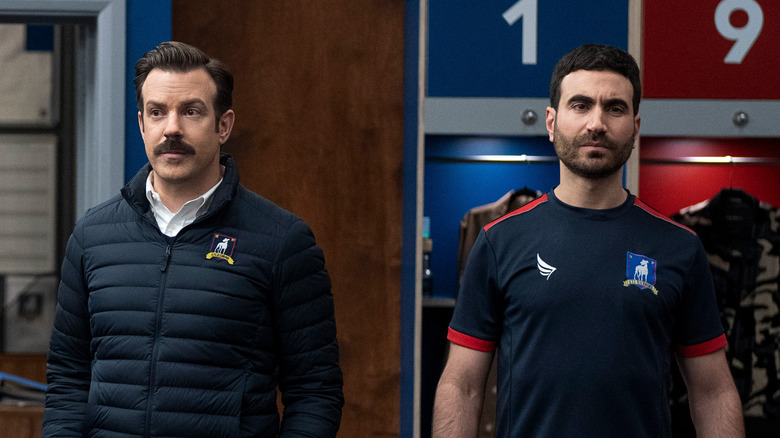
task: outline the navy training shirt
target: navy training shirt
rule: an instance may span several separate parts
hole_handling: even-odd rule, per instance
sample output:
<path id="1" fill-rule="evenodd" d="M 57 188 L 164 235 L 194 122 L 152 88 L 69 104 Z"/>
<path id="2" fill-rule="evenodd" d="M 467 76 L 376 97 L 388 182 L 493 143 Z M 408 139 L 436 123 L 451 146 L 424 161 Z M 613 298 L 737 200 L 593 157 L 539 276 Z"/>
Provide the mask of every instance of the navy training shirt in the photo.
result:
<path id="1" fill-rule="evenodd" d="M 603 437 L 607 436 L 672 437 L 668 399 L 669 373 L 673 349 L 683 356 L 696 356 L 712 352 L 726 345 L 705 252 L 694 232 L 664 217 L 632 195 L 619 207 L 602 211 L 572 207 L 559 201 L 552 192 L 483 227 L 467 262 L 448 338 L 456 344 L 483 351 L 498 350 L 497 437 Z"/>

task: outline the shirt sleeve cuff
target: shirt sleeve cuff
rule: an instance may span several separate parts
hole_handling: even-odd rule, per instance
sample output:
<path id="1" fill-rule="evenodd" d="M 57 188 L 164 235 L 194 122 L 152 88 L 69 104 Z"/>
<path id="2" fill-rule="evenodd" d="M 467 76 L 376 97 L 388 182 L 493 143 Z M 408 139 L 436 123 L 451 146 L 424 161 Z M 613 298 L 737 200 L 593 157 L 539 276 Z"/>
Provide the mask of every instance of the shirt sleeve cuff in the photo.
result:
<path id="1" fill-rule="evenodd" d="M 449 327 L 447 339 L 452 342 L 461 346 L 475 350 L 485 352 L 493 352 L 496 348 L 496 342 L 483 340 L 459 332 Z"/>
<path id="2" fill-rule="evenodd" d="M 705 342 L 688 346 L 678 346 L 677 351 L 680 356 L 688 358 L 702 356 L 714 352 L 726 346 L 727 342 L 725 334 L 720 335 L 720 336 Z"/>

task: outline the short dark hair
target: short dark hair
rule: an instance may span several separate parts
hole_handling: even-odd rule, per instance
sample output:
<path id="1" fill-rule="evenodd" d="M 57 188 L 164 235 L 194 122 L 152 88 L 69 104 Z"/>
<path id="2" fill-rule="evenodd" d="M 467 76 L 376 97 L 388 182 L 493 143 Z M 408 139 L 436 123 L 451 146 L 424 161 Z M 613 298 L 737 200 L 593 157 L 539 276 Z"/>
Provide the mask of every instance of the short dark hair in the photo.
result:
<path id="1" fill-rule="evenodd" d="M 585 44 L 565 54 L 558 62 L 554 68 L 550 85 L 550 105 L 557 110 L 560 101 L 561 93 L 560 87 L 562 80 L 568 74 L 578 70 L 593 70 L 602 71 L 607 70 L 616 72 L 626 77 L 633 87 L 633 107 L 634 115 L 638 114 L 641 95 L 641 83 L 639 67 L 633 57 L 622 49 L 612 46 L 597 44 Z"/>
<path id="2" fill-rule="evenodd" d="M 216 95 L 213 103 L 216 114 L 216 129 L 218 130 L 219 121 L 222 115 L 232 107 L 233 75 L 223 63 L 216 59 L 211 58 L 198 48 L 181 42 L 169 41 L 164 42 L 145 54 L 138 60 L 135 66 L 135 75 L 134 82 L 138 109 L 143 115 L 143 104 L 142 87 L 149 73 L 155 68 L 167 71 L 184 73 L 202 68 L 208 73 L 216 85 Z"/>

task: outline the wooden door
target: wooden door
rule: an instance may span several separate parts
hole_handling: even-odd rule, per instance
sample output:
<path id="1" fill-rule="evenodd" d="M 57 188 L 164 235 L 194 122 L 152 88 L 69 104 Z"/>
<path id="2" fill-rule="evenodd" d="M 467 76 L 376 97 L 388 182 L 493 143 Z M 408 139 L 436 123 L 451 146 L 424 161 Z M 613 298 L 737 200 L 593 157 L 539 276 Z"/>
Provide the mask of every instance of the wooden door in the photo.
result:
<path id="1" fill-rule="evenodd" d="M 173 39 L 193 44 L 230 65 L 235 77 L 234 106 L 237 116 L 233 135 L 224 149 L 236 158 L 243 184 L 303 218 L 311 226 L 324 253 L 333 284 L 346 401 L 340 437 L 398 436 L 400 425 L 400 318 L 402 214 L 402 165 L 404 2 L 399 0 L 337 2 L 333 1 L 273 0 L 217 2 L 202 0 L 173 0 Z"/>

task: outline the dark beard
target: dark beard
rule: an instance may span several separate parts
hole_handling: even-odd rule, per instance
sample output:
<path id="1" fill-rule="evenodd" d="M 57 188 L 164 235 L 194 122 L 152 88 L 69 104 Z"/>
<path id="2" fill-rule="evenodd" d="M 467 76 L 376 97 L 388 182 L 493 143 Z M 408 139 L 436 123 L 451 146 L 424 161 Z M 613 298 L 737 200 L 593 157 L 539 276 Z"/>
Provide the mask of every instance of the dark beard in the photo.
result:
<path id="1" fill-rule="evenodd" d="M 176 137 L 168 138 L 160 144 L 154 148 L 154 155 L 158 156 L 162 154 L 169 153 L 191 154 L 194 155 L 195 151 L 193 147 L 187 143 Z"/>
<path id="2" fill-rule="evenodd" d="M 560 160 L 571 172 L 580 177 L 591 179 L 602 179 L 613 175 L 620 170 L 627 161 L 631 154 L 634 142 L 633 136 L 623 144 L 606 137 L 604 134 L 598 134 L 578 136 L 573 139 L 562 135 L 556 128 L 554 132 L 555 138 L 554 144 L 555 150 Z M 596 140 L 608 150 L 602 151 L 591 151 L 585 159 L 579 158 L 579 145 Z"/>

